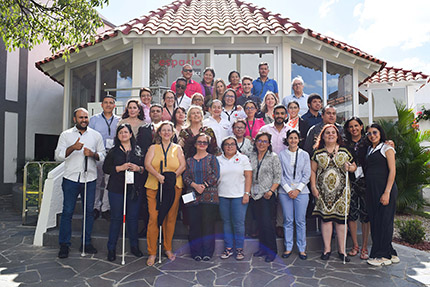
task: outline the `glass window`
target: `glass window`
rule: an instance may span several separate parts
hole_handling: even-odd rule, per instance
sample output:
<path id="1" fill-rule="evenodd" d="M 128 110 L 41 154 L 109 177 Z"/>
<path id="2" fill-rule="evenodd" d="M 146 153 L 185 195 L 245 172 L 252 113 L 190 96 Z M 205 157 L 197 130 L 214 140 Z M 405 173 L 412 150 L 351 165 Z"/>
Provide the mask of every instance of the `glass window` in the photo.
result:
<path id="1" fill-rule="evenodd" d="M 326 63 L 327 67 L 327 103 L 332 105 L 336 107 L 337 111 L 337 122 L 342 123 L 352 116 L 352 104 L 353 86 L 352 69 L 344 66 L 327 61 Z"/>
<path id="2" fill-rule="evenodd" d="M 304 93 L 309 94 L 316 93 L 323 97 L 322 81 L 323 61 L 322 59 L 294 50 L 292 50 L 291 55 L 291 59 L 292 79 L 298 76 L 302 77 L 305 83 L 304 88 Z M 290 83 L 287 84 L 290 85 Z"/>
<path id="3" fill-rule="evenodd" d="M 71 111 L 73 111 L 79 107 L 83 107 L 87 108 L 87 102 L 95 102 L 96 76 L 96 61 L 88 64 L 71 69 Z"/>
<path id="4" fill-rule="evenodd" d="M 230 72 L 234 70 L 239 72 L 242 77 L 246 75 L 256 79 L 259 77 L 258 68 L 258 64 L 262 62 L 267 62 L 269 65 L 269 69 L 273 69 L 274 61 L 274 54 L 273 50 L 215 50 L 214 61 L 215 61 L 214 66 L 213 64 L 216 74 L 216 78 L 221 78 L 225 81 L 228 86 L 229 83 L 228 76 Z M 274 74 L 269 72 L 269 78 L 274 78 Z"/>
<path id="5" fill-rule="evenodd" d="M 100 60 L 101 88 L 100 100 L 107 94 L 106 89 L 113 89 L 132 88 L 132 50 L 124 52 Z M 117 101 L 126 102 L 131 96 L 131 90 L 124 91 L 110 91 L 109 94 L 116 97 Z"/>

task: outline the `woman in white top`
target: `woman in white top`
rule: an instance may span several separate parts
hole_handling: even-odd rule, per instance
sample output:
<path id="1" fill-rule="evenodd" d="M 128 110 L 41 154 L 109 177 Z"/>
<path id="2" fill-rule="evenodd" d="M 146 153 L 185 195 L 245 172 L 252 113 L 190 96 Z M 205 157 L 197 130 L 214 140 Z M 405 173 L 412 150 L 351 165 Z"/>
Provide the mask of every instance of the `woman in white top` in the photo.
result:
<path id="1" fill-rule="evenodd" d="M 279 200 L 282 206 L 284 221 L 283 225 L 284 231 L 284 237 L 285 251 L 281 257 L 288 258 L 292 253 L 293 246 L 294 220 L 296 225 L 296 243 L 299 250 L 299 258 L 303 260 L 307 260 L 306 247 L 306 212 L 309 200 L 309 190 L 306 184 L 310 181 L 311 170 L 310 159 L 308 153 L 298 147 L 299 141 L 299 132 L 296 130 L 288 130 L 284 144 L 289 148 L 280 152 L 279 157 L 281 162 L 282 170 L 281 186 L 278 191 L 279 195 Z"/>
<path id="2" fill-rule="evenodd" d="M 217 143 L 219 148 L 221 148 L 221 143 L 224 138 L 230 135 L 232 135 L 231 124 L 230 122 L 226 120 L 221 117 L 222 109 L 222 104 L 220 100 L 214 99 L 209 107 L 209 111 L 211 116 L 203 121 L 203 126 L 211 128 L 214 131 Z"/>
<path id="3" fill-rule="evenodd" d="M 222 141 L 222 146 L 223 154 L 217 157 L 220 167 L 220 176 L 218 186 L 219 204 L 220 212 L 224 225 L 224 240 L 225 248 L 224 252 L 221 256 L 222 259 L 226 259 L 233 255 L 233 246 L 236 246 L 236 260 L 244 260 L 244 255 L 243 250 L 245 231 L 245 217 L 249 199 L 252 180 L 252 169 L 248 157 L 238 152 L 237 147 L 237 142 L 235 137 L 231 136 L 226 138 Z"/>
<path id="4" fill-rule="evenodd" d="M 250 140 L 244 136 L 246 129 L 246 121 L 243 119 L 237 119 L 233 125 L 232 127 L 233 133 L 237 140 L 238 147 L 238 151 L 245 155 L 249 156 L 253 149 L 253 146 Z"/>
<path id="5" fill-rule="evenodd" d="M 236 104 L 237 100 L 237 96 L 236 92 L 232 89 L 230 88 L 225 91 L 222 100 L 223 107 L 223 111 L 221 115 L 222 118 L 228 120 L 232 125 L 238 118 L 243 119 L 247 117 L 241 106 L 237 106 Z"/>

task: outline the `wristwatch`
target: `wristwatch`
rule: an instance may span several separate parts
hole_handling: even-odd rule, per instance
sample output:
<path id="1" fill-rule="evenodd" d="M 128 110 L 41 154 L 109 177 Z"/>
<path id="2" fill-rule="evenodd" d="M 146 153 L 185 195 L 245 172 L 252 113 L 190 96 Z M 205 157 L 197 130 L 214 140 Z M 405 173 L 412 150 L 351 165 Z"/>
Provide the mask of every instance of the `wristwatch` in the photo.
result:
<path id="1" fill-rule="evenodd" d="M 250 192 L 245 192 L 246 195 L 250 196 Z"/>

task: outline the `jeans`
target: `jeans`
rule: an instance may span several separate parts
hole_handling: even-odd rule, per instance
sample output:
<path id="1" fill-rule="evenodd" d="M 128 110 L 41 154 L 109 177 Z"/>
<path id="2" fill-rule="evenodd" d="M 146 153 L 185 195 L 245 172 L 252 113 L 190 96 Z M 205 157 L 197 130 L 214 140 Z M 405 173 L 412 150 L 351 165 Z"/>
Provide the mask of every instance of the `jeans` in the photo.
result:
<path id="1" fill-rule="evenodd" d="M 119 193 L 109 192 L 109 199 L 111 211 L 111 216 L 109 232 L 109 239 L 107 245 L 108 250 L 115 250 L 120 232 L 122 227 L 123 219 L 123 215 L 124 193 Z M 126 207 L 126 232 L 129 238 L 131 247 L 138 247 L 138 225 L 139 209 L 140 203 L 142 199 L 143 194 L 136 195 L 133 199 L 129 191 L 127 192 Z"/>
<path id="2" fill-rule="evenodd" d="M 95 198 L 94 209 L 96 209 L 102 212 L 106 212 L 106 211 L 110 210 L 110 206 L 109 202 L 108 193 L 107 187 L 109 179 L 109 174 L 105 174 L 102 169 L 104 161 L 98 161 L 96 162 L 97 168 L 97 176 L 96 185 Z"/>
<path id="3" fill-rule="evenodd" d="M 207 256 L 212 257 L 214 252 L 215 246 L 215 225 L 217 214 L 218 205 L 214 204 L 200 203 L 198 205 L 190 206 L 185 207 L 189 217 L 189 241 L 191 256 L 193 258 L 197 256 L 201 256 L 202 257 Z"/>
<path id="4" fill-rule="evenodd" d="M 72 244 L 70 242 L 71 238 L 72 228 L 71 224 L 74 211 L 77 199 L 79 194 L 81 195 L 82 203 L 82 208 L 84 204 L 84 192 L 85 184 L 83 183 L 76 182 L 63 178 L 62 186 L 63 192 L 63 209 L 60 223 L 59 242 L 60 245 L 65 244 L 69 246 Z M 87 183 L 86 207 L 85 230 L 85 244 L 87 245 L 91 244 L 91 234 L 94 220 L 93 213 L 95 194 L 96 180 Z"/>
<path id="5" fill-rule="evenodd" d="M 219 197 L 219 204 L 220 214 L 223 221 L 224 233 L 224 240 L 225 248 L 233 248 L 235 242 L 236 248 L 243 248 L 244 243 L 245 227 L 245 217 L 248 204 L 242 204 L 242 197 L 238 198 L 231 198 Z"/>
<path id="6" fill-rule="evenodd" d="M 309 200 L 309 194 L 304 194 L 300 193 L 295 199 L 291 199 L 288 194 L 280 193 L 279 198 L 283 210 L 284 222 L 283 226 L 285 238 L 284 242 L 286 251 L 291 251 L 293 247 L 293 238 L 294 228 L 293 223 L 296 222 L 296 236 L 297 246 L 300 252 L 306 252 L 306 212 Z"/>

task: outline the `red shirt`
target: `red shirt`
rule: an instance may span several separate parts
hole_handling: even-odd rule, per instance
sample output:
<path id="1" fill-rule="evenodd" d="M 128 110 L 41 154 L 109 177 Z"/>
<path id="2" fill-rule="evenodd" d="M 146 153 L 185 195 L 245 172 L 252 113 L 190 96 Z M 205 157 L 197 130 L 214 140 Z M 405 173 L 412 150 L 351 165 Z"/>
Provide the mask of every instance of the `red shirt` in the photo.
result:
<path id="1" fill-rule="evenodd" d="M 228 88 L 232 88 L 234 90 L 235 90 L 237 97 L 237 98 L 241 97 L 243 93 L 243 89 L 241 84 L 239 82 L 239 86 L 235 89 L 233 88 L 232 87 L 230 83 L 227 87 L 228 90 Z"/>
<path id="2" fill-rule="evenodd" d="M 202 90 L 200 84 L 195 81 L 191 79 L 190 80 L 187 84 L 187 87 L 185 91 L 185 95 L 191 98 L 194 93 L 198 93 L 202 94 Z M 173 82 L 171 86 L 171 90 L 173 90 L 176 94 L 176 82 L 177 81 Z"/>

